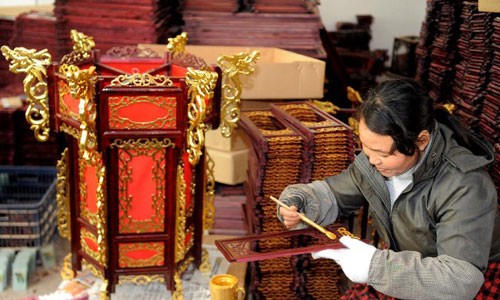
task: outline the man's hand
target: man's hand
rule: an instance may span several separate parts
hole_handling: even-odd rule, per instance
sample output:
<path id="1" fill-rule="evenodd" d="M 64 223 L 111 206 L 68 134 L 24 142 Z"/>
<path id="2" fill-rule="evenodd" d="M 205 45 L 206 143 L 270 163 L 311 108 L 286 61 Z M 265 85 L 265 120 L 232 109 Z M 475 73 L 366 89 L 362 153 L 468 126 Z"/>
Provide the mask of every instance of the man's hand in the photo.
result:
<path id="1" fill-rule="evenodd" d="M 280 214 L 282 215 L 283 219 L 283 224 L 289 229 L 295 229 L 300 222 L 301 220 L 299 216 L 298 210 L 296 206 L 290 206 L 290 210 L 284 207 L 280 207 Z"/>
<path id="2" fill-rule="evenodd" d="M 329 249 L 311 253 L 313 258 L 326 258 L 334 260 L 338 264 L 339 264 L 347 277 L 352 281 L 356 283 L 367 283 L 370 265 L 372 257 L 377 249 L 373 246 L 356 239 L 354 239 L 348 236 L 342 236 L 339 241 L 347 248 L 337 250 Z"/>

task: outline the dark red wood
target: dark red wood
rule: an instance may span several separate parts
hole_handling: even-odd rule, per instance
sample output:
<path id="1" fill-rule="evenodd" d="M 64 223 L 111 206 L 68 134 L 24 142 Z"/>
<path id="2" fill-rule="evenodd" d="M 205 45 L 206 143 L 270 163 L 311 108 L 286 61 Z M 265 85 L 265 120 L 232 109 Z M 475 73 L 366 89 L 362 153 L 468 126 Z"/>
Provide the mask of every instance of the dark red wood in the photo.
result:
<path id="1" fill-rule="evenodd" d="M 220 251 L 229 262 L 248 262 L 304 254 L 326 249 L 336 249 L 343 248 L 343 245 L 339 242 L 339 238 L 343 236 L 337 229 L 342 228 L 347 229 L 347 225 L 331 225 L 326 228 L 337 235 L 337 239 L 331 240 L 322 233 L 315 229 L 311 228 L 300 230 L 292 230 L 288 231 L 253 235 L 237 238 L 221 240 L 216 240 L 215 244 Z M 274 251 L 263 251 L 255 250 L 255 242 L 271 242 L 274 240 L 284 238 L 294 240 L 298 246 L 294 248 L 273 250 Z"/>

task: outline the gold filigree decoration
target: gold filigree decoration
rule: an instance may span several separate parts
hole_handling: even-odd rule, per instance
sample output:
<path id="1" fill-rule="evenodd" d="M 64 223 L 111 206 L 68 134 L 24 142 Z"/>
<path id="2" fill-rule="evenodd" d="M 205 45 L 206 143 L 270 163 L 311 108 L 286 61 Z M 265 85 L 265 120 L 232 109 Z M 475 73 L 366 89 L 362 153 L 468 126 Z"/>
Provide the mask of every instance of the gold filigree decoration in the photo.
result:
<path id="1" fill-rule="evenodd" d="M 99 255 L 99 251 L 98 249 L 94 250 L 88 245 L 87 240 L 91 240 L 92 241 L 97 245 L 97 239 L 95 235 L 91 232 L 85 228 L 80 229 L 80 245 L 83 252 L 97 260 L 98 260 Z"/>
<path id="2" fill-rule="evenodd" d="M 210 272 L 211 268 L 209 257 L 209 254 L 207 249 L 203 248 L 202 251 L 202 260 L 199 269 L 202 272 Z"/>
<path id="3" fill-rule="evenodd" d="M 186 245 L 185 244 L 186 253 L 193 247 L 194 243 L 194 224 L 191 224 L 187 230 L 186 231 L 186 235 L 187 235 L 191 234 L 190 238 Z"/>
<path id="4" fill-rule="evenodd" d="M 283 128 L 279 130 L 270 130 L 264 128 L 269 128 L 268 126 L 274 127 L 271 117 L 275 115 L 270 111 L 251 111 L 247 112 L 244 112 L 244 115 L 248 117 L 252 121 L 255 123 L 259 131 L 264 135 L 269 137 L 274 136 L 278 136 L 294 134 L 294 131 L 287 127 Z"/>
<path id="5" fill-rule="evenodd" d="M 119 284 L 128 283 L 132 283 L 138 285 L 146 285 L 154 282 L 161 283 L 165 283 L 165 277 L 162 275 L 123 275 L 119 276 Z"/>
<path id="6" fill-rule="evenodd" d="M 79 64 L 89 58 L 91 52 L 95 46 L 95 41 L 94 43 L 93 37 L 90 37 L 74 29 L 70 30 L 70 37 L 73 42 L 73 51 L 69 54 L 64 55 L 61 60 L 60 64 L 75 64 L 73 65 Z"/>
<path id="7" fill-rule="evenodd" d="M 143 129 L 162 128 L 176 128 L 176 114 L 177 98 L 175 97 L 140 95 L 142 96 L 131 96 L 109 97 L 108 101 L 109 105 L 109 123 L 111 128 Z M 149 104 L 156 107 L 155 109 L 166 111 L 164 115 L 153 120 L 145 122 L 140 122 L 132 120 L 129 118 L 120 116 L 120 110 L 135 104 Z"/>
<path id="8" fill-rule="evenodd" d="M 95 85 L 97 81 L 97 74 L 93 65 L 87 69 L 79 69 L 77 66 L 64 64 L 60 66 L 59 72 L 65 76 L 69 86 L 71 96 L 76 99 L 79 99 L 79 107 L 80 135 L 79 139 L 80 149 L 83 150 L 83 157 L 88 160 L 91 152 L 96 148 L 97 144 L 96 128 L 95 123 L 97 113 L 96 109 L 96 105 L 94 101 L 95 89 Z"/>
<path id="9" fill-rule="evenodd" d="M 108 256 L 107 253 L 107 217 L 106 194 L 106 170 L 102 160 L 102 155 L 96 151 L 89 152 L 88 158 L 84 157 L 83 150 L 80 149 L 78 161 L 79 163 L 79 178 L 80 200 L 80 216 L 88 221 L 97 228 L 97 237 L 98 253 L 96 260 L 106 269 Z M 88 208 L 86 191 L 87 189 L 84 170 L 88 167 L 94 167 L 96 171 L 97 182 L 96 193 L 96 199 L 97 213 L 92 213 Z"/>
<path id="10" fill-rule="evenodd" d="M 175 262 L 177 263 L 181 261 L 184 257 L 187 251 L 185 245 L 186 231 L 186 218 L 185 214 L 186 196 L 185 192 L 186 188 L 186 183 L 184 179 L 184 165 L 181 159 L 177 167 L 177 184 L 176 188 L 177 192 L 176 207 L 176 220 L 175 243 Z"/>
<path id="11" fill-rule="evenodd" d="M 356 105 L 356 106 L 361 104 L 363 101 L 362 97 L 361 97 L 360 93 L 353 88 L 349 86 L 347 88 L 347 96 L 348 100 L 352 102 L 352 104 Z"/>
<path id="12" fill-rule="evenodd" d="M 197 56 L 190 53 L 182 52 L 184 53 L 175 53 L 172 58 L 171 61 L 172 64 L 185 68 L 191 67 L 198 70 L 211 71 L 210 67 L 202 57 Z"/>
<path id="13" fill-rule="evenodd" d="M 157 267 L 165 265 L 165 257 L 164 259 L 165 246 L 163 242 L 151 242 L 149 243 L 120 243 L 118 247 L 118 256 L 119 254 L 118 264 L 120 268 L 128 268 L 151 267 Z M 134 251 L 144 250 L 157 253 L 148 258 L 132 258 L 126 255 Z"/>
<path id="14" fill-rule="evenodd" d="M 111 81 L 110 86 L 126 86 L 147 87 L 152 86 L 159 87 L 168 87 L 173 86 L 173 82 L 165 75 L 158 74 L 154 76 L 148 73 L 135 73 L 133 74 L 126 74 L 120 75 L 116 77 Z"/>
<path id="15" fill-rule="evenodd" d="M 127 140 L 117 139 L 110 144 L 110 148 L 119 147 L 118 158 L 122 165 L 119 169 L 119 191 L 119 231 L 122 233 L 133 233 L 160 232 L 164 231 L 164 219 L 165 213 L 164 209 L 165 187 L 165 148 L 173 148 L 176 146 L 170 139 L 166 138 L 161 141 L 154 139 L 131 139 Z M 137 220 L 133 219 L 131 212 L 133 210 L 132 199 L 128 188 L 133 179 L 132 176 L 134 170 L 129 166 L 134 157 L 145 156 L 150 157 L 154 160 L 154 165 L 151 171 L 151 175 L 156 187 L 156 193 L 151 195 L 152 199 L 151 208 L 154 212 L 150 219 Z"/>
<path id="16" fill-rule="evenodd" d="M 91 272 L 94 276 L 99 278 L 104 279 L 104 272 L 100 269 L 99 269 L 95 266 L 86 260 L 84 259 L 82 259 L 82 270 L 87 270 Z"/>
<path id="17" fill-rule="evenodd" d="M 214 168 L 215 164 L 205 147 L 205 161 L 206 183 L 203 210 L 204 208 L 203 219 L 203 225 L 204 231 L 212 229 L 214 223 L 215 213 L 215 208 L 214 204 L 215 196 L 215 185 Z"/>
<path id="18" fill-rule="evenodd" d="M 174 272 L 174 276 L 175 290 L 172 296 L 174 300 L 183 300 L 183 286 L 181 278 L 181 276 L 187 269 L 192 262 L 193 262 L 194 258 L 190 256 L 185 260 L 179 264 L 176 272 Z"/>
<path id="19" fill-rule="evenodd" d="M 187 43 L 188 39 L 188 33 L 186 32 L 182 32 L 182 33 L 173 38 L 168 38 L 167 50 L 173 54 L 186 52 L 185 51 L 185 47 Z"/>
<path id="20" fill-rule="evenodd" d="M 97 168 L 98 183 L 96 192 L 97 196 L 97 203 L 98 217 L 97 228 L 99 253 L 98 262 L 105 268 L 107 268 L 108 257 L 107 252 L 108 251 L 107 244 L 107 215 L 106 186 L 106 170 L 102 163 L 102 158 L 100 154 L 96 152 L 96 160 L 100 163 Z"/>
<path id="21" fill-rule="evenodd" d="M 26 76 L 23 81 L 24 92 L 28 103 L 27 109 L 25 113 L 25 118 L 30 125 L 30 129 L 34 131 L 34 135 L 37 140 L 43 142 L 48 140 L 50 129 L 50 116 L 48 100 L 47 72 L 46 67 L 51 64 L 51 56 L 46 49 L 37 52 L 35 49 L 29 49 L 18 47 L 12 50 L 7 46 L 2 46 L 0 49 L 6 60 L 10 61 L 9 69 L 13 74 L 26 73 Z"/>
<path id="22" fill-rule="evenodd" d="M 187 138 L 189 161 L 193 166 L 197 164 L 202 154 L 202 149 L 205 143 L 205 133 L 208 129 L 204 121 L 206 118 L 206 103 L 212 101 L 218 75 L 216 72 L 212 72 L 197 70 L 192 69 L 194 68 L 188 68 L 186 75 L 186 81 L 189 86 L 188 93 L 188 97 L 190 101 L 188 104 L 188 111 L 189 127 L 187 133 Z"/>
<path id="23" fill-rule="evenodd" d="M 75 272 L 73 271 L 72 264 L 72 255 L 73 254 L 69 253 L 64 257 L 63 262 L 63 266 L 60 275 L 63 280 L 70 280 L 74 278 L 75 276 Z"/>
<path id="24" fill-rule="evenodd" d="M 175 300 L 183 300 L 183 286 L 181 276 L 177 271 L 176 273 L 175 271 L 174 276 L 175 289 L 172 295 L 172 298 Z"/>
<path id="25" fill-rule="evenodd" d="M 80 132 L 75 128 L 64 123 L 62 123 L 59 128 L 59 130 L 71 136 L 77 140 L 78 140 L 80 136 Z"/>
<path id="26" fill-rule="evenodd" d="M 71 94 L 70 93 L 70 89 L 67 81 L 63 80 L 58 80 L 57 84 L 58 86 L 58 91 L 59 95 L 58 96 L 59 112 L 65 117 L 71 119 L 78 120 L 79 116 L 79 115 L 71 110 L 68 106 L 64 99 L 65 95 Z"/>
<path id="27" fill-rule="evenodd" d="M 243 53 L 231 56 L 227 55 L 220 56 L 217 60 L 217 64 L 221 68 L 223 76 L 222 96 L 221 119 L 221 132 L 224 137 L 230 137 L 237 126 L 237 123 L 240 117 L 240 99 L 242 88 L 240 77 L 240 75 L 251 75 L 255 70 L 255 63 L 260 57 L 260 52 L 254 50 L 251 54 Z"/>
<path id="28" fill-rule="evenodd" d="M 175 144 L 169 138 L 165 138 L 161 140 L 154 138 L 150 139 L 144 138 L 138 139 L 126 139 L 128 140 L 120 139 L 116 139 L 109 145 L 112 147 L 116 147 L 122 149 L 142 148 L 153 149 L 171 148 L 175 148 Z"/>
<path id="29" fill-rule="evenodd" d="M 106 51 L 105 56 L 121 58 L 137 57 L 152 58 L 158 58 L 160 57 L 157 52 L 150 48 L 144 47 L 139 47 L 135 45 L 128 45 L 126 46 L 119 46 L 113 47 Z"/>
<path id="30" fill-rule="evenodd" d="M 448 103 L 441 105 L 447 110 L 449 114 L 453 114 L 454 110 L 456 109 L 456 105 L 452 103 Z"/>
<path id="31" fill-rule="evenodd" d="M 186 192 L 190 192 L 190 196 L 192 198 L 190 199 L 195 199 L 196 183 L 196 177 L 197 175 L 193 167 L 191 165 L 191 171 L 190 186 L 187 190 Z M 193 200 L 189 202 L 189 206 L 185 205 L 185 216 L 186 220 L 192 217 L 194 211 L 195 201 Z"/>
<path id="32" fill-rule="evenodd" d="M 309 100 L 309 102 L 323 111 L 330 114 L 336 114 L 340 109 L 341 108 L 335 105 L 331 102 L 327 101 L 321 101 L 313 99 L 314 100 Z"/>
<path id="33" fill-rule="evenodd" d="M 343 236 L 348 236 L 352 238 L 358 239 L 360 238 L 356 236 L 344 227 L 339 227 L 337 231 Z"/>
<path id="34" fill-rule="evenodd" d="M 108 300 L 110 299 L 108 294 L 107 289 L 109 283 L 108 280 L 104 279 L 102 283 L 99 290 L 100 298 L 102 300 Z"/>
<path id="35" fill-rule="evenodd" d="M 61 237 L 71 240 L 71 233 L 70 228 L 71 224 L 69 194 L 70 193 L 68 160 L 68 148 L 65 148 L 62 153 L 60 159 L 57 163 L 57 190 L 56 201 L 58 208 L 57 216 L 58 218 L 58 231 Z"/>

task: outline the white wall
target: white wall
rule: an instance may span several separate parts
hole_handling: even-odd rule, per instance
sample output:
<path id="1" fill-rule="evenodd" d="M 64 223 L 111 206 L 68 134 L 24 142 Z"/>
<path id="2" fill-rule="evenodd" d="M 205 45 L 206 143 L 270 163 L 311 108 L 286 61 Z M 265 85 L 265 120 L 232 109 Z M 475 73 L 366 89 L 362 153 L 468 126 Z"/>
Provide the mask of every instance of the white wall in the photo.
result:
<path id="1" fill-rule="evenodd" d="M 15 1 L 9 0 L 0 0 L 0 7 L 15 6 L 29 6 L 44 5 L 53 4 L 55 0 L 13 0 Z M 0 14 L 1 12 L 1 7 L 0 9 Z"/>
<path id="2" fill-rule="evenodd" d="M 321 17 L 325 26 L 328 31 L 335 31 L 337 22 L 352 22 L 356 23 L 356 15 L 371 14 L 374 18 L 372 26 L 372 39 L 370 45 L 370 49 L 388 49 L 390 55 L 392 52 L 394 37 L 413 35 L 419 36 L 421 26 L 426 14 L 426 0 L 321 0 L 319 7 Z"/>

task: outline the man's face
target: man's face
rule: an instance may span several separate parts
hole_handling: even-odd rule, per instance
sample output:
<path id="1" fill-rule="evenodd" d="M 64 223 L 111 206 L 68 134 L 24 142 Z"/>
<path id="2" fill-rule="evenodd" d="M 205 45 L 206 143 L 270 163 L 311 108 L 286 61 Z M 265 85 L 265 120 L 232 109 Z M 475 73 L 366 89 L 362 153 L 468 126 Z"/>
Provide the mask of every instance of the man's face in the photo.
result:
<path id="1" fill-rule="evenodd" d="M 392 151 L 394 142 L 391 136 L 384 135 L 380 135 L 370 130 L 366 125 L 363 118 L 359 123 L 359 137 L 362 145 L 362 149 L 369 159 L 370 164 L 376 167 L 379 172 L 385 177 L 390 177 L 402 174 L 415 165 L 417 161 L 417 151 L 411 156 L 404 155 L 398 151 Z"/>

